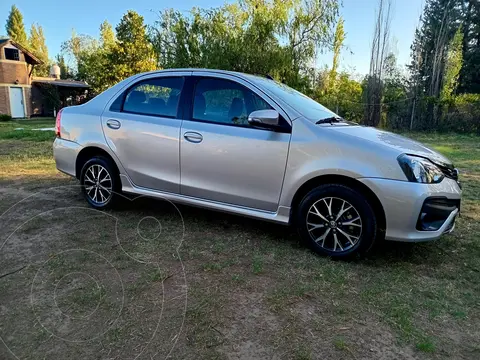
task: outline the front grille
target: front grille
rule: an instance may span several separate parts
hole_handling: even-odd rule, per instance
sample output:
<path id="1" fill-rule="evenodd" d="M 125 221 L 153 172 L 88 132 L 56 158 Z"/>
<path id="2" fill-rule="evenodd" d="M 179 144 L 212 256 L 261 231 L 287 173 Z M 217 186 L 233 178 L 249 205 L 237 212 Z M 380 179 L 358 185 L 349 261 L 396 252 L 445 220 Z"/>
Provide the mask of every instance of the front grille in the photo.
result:
<path id="1" fill-rule="evenodd" d="M 457 169 L 452 166 L 454 165 L 446 165 L 448 166 L 436 164 L 440 169 L 444 175 L 446 177 L 454 180 L 457 181 L 459 180 L 458 171 Z"/>

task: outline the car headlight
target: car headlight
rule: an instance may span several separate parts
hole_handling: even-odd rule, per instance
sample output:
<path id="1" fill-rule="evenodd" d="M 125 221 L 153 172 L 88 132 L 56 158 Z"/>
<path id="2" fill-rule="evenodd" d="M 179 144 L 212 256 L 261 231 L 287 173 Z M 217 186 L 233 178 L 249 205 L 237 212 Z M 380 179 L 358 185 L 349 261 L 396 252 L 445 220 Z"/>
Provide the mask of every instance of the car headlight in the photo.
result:
<path id="1" fill-rule="evenodd" d="M 429 160 L 425 158 L 412 155 L 402 154 L 397 159 L 408 180 L 411 182 L 424 183 L 438 183 L 442 181 L 444 177 L 443 171 L 433 163 Z"/>

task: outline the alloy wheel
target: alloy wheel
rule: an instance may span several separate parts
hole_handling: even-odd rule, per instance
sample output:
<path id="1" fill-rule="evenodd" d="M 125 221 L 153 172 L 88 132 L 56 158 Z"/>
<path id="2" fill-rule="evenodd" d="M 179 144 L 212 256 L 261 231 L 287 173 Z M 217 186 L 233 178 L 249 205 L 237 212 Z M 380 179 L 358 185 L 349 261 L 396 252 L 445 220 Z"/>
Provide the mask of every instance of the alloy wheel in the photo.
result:
<path id="1" fill-rule="evenodd" d="M 85 171 L 84 178 L 84 182 L 85 192 L 91 201 L 98 205 L 103 205 L 107 203 L 112 196 L 112 191 L 113 185 L 111 176 L 104 166 L 97 164 L 93 164 Z"/>
<path id="2" fill-rule="evenodd" d="M 309 234 L 314 241 L 320 246 L 328 251 L 337 252 L 343 252 L 348 250 L 355 246 L 359 241 L 362 234 L 362 221 L 359 213 L 353 205 L 343 199 L 334 197 L 325 197 L 315 202 L 310 208 L 306 217 L 306 223 Z"/>

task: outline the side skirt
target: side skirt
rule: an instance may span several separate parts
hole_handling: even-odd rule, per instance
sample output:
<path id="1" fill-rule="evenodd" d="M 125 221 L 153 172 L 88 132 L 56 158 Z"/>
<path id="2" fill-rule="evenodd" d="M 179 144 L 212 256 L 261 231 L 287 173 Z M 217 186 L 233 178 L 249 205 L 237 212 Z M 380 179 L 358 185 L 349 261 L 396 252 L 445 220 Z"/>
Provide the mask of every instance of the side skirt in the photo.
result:
<path id="1" fill-rule="evenodd" d="M 159 191 L 136 186 L 131 183 L 127 176 L 121 174 L 120 176 L 122 184 L 122 191 L 134 194 L 148 196 L 154 198 L 165 199 L 177 203 L 185 204 L 217 211 L 226 212 L 243 216 L 264 220 L 286 225 L 289 225 L 290 207 L 279 206 L 277 212 L 271 212 L 223 203 L 177 194 Z"/>

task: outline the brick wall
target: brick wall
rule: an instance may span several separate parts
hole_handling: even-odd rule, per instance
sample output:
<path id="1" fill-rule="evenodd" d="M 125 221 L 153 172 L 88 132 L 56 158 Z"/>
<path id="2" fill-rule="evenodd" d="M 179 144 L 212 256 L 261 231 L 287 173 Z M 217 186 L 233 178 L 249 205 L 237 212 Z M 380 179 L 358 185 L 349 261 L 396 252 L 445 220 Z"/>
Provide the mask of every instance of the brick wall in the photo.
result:
<path id="1" fill-rule="evenodd" d="M 9 88 L 5 86 L 0 86 L 0 114 L 10 114 L 9 91 Z"/>
<path id="2" fill-rule="evenodd" d="M 2 60 L 4 61 L 0 61 L 0 83 L 5 83 L 14 84 L 18 79 L 18 84 L 23 84 L 30 85 L 30 80 L 27 65 L 25 62 L 21 62 Z"/>
<path id="3" fill-rule="evenodd" d="M 10 104 L 9 94 L 10 94 L 9 86 L 0 86 L 0 114 L 7 114 L 11 115 Z M 26 110 L 25 117 L 31 117 L 33 109 L 32 108 L 32 91 L 30 87 L 21 87 L 24 95 L 24 99 Z"/>
<path id="4" fill-rule="evenodd" d="M 9 94 L 9 84 L 15 87 L 15 81 L 19 85 L 31 85 L 31 80 L 29 76 L 31 65 L 27 65 L 25 61 L 25 57 L 22 51 L 20 51 L 20 61 L 5 60 L 3 48 L 0 48 L 0 114 L 11 114 Z M 26 116 L 28 117 L 32 115 L 31 87 L 22 87 L 26 109 Z"/>

